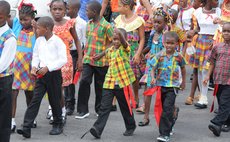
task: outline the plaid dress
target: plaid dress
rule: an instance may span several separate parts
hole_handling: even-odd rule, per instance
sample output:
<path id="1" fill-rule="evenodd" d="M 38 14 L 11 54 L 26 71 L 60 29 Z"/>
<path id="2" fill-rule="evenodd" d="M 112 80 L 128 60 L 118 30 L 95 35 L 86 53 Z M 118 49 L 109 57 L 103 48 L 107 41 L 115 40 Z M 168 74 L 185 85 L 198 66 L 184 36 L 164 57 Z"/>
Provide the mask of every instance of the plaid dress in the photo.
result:
<path id="1" fill-rule="evenodd" d="M 12 87 L 12 89 L 32 91 L 34 89 L 35 83 L 35 79 L 30 73 L 31 69 L 31 65 L 33 49 L 33 40 L 35 40 L 35 36 L 34 32 L 21 30 L 17 38 L 17 47 L 16 56 L 14 62 L 14 79 Z"/>

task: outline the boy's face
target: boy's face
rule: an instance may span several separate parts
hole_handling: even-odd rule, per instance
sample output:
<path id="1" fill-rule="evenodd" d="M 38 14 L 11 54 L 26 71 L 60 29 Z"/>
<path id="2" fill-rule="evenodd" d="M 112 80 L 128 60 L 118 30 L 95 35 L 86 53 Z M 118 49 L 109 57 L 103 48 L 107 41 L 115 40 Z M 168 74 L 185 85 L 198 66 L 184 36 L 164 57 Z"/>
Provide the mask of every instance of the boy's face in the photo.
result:
<path id="1" fill-rule="evenodd" d="M 73 6 L 71 2 L 70 1 L 67 5 L 67 16 L 72 17 L 76 17 L 77 15 L 76 10 Z"/>
<path id="2" fill-rule="evenodd" d="M 230 24 L 224 24 L 223 26 L 222 35 L 225 41 L 229 42 L 230 40 Z"/>
<path id="3" fill-rule="evenodd" d="M 181 6 L 185 8 L 187 6 L 188 0 L 179 0 L 180 7 Z"/>
<path id="4" fill-rule="evenodd" d="M 0 27 L 4 26 L 5 25 L 7 20 L 8 20 L 9 17 L 10 19 L 10 15 L 8 15 L 2 10 L 0 10 Z"/>
<path id="5" fill-rule="evenodd" d="M 154 29 L 158 32 L 162 32 L 165 27 L 165 23 L 166 25 L 165 20 L 163 16 L 155 16 L 153 21 L 154 23 Z"/>
<path id="6" fill-rule="evenodd" d="M 194 0 L 193 4 L 193 8 L 196 9 L 202 6 L 201 0 Z"/>
<path id="7" fill-rule="evenodd" d="M 86 12 L 88 19 L 93 19 L 95 15 L 95 13 L 92 9 L 90 5 L 87 5 L 86 10 Z"/>
<path id="8" fill-rule="evenodd" d="M 19 16 L 20 22 L 23 27 L 23 28 L 27 29 L 32 28 L 31 21 L 32 21 L 32 17 L 28 15 L 24 14 L 19 14 Z"/>
<path id="9" fill-rule="evenodd" d="M 166 49 L 166 53 L 170 54 L 174 53 L 176 48 L 178 45 L 178 41 L 175 41 L 177 40 L 173 37 L 165 37 L 164 46 Z"/>
<path id="10" fill-rule="evenodd" d="M 36 32 L 38 36 L 38 37 L 43 36 L 45 36 L 47 32 L 47 28 L 46 28 L 40 24 L 38 22 Z"/>
<path id="11" fill-rule="evenodd" d="M 119 34 L 116 32 L 114 32 L 113 37 L 113 45 L 117 50 L 119 48 L 121 44 Z"/>

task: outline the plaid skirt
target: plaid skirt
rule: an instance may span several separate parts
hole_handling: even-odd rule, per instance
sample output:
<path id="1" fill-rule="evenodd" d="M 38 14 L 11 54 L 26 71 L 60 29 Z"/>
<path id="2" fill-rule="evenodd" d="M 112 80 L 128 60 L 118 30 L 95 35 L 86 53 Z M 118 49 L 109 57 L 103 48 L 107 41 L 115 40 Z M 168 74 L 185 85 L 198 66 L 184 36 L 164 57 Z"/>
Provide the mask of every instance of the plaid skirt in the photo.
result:
<path id="1" fill-rule="evenodd" d="M 67 55 L 67 62 L 61 69 L 63 82 L 62 85 L 63 87 L 68 86 L 71 84 L 72 84 L 73 80 L 73 67 L 72 58 L 69 52 Z"/>
<path id="2" fill-rule="evenodd" d="M 190 56 L 190 60 L 189 61 L 190 65 L 194 68 L 204 69 L 208 69 L 208 65 L 207 63 L 208 57 L 210 53 L 210 46 L 212 45 L 213 41 L 213 35 L 199 35 L 197 39 L 197 41 L 195 45 L 196 51 L 196 53 Z"/>

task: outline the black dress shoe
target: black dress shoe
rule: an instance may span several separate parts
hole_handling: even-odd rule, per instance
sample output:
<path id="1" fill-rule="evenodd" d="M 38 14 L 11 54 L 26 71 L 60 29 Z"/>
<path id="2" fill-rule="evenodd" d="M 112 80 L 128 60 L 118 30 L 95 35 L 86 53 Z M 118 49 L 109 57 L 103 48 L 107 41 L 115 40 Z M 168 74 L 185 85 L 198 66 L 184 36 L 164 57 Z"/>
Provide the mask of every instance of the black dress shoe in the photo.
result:
<path id="1" fill-rule="evenodd" d="M 16 125 L 13 125 L 12 129 L 11 127 L 11 133 L 14 133 L 16 129 Z"/>
<path id="2" fill-rule="evenodd" d="M 194 106 L 198 108 L 196 109 L 203 109 L 207 108 L 207 105 L 205 104 L 195 103 Z"/>
<path id="3" fill-rule="evenodd" d="M 136 125 L 135 128 L 127 130 L 122 134 L 125 136 L 132 136 L 136 128 Z"/>
<path id="4" fill-rule="evenodd" d="M 31 136 L 31 129 L 29 128 L 24 129 L 26 128 L 19 128 L 21 129 L 17 129 L 17 133 L 21 135 L 26 138 L 30 138 Z"/>
<path id="5" fill-rule="evenodd" d="M 223 125 L 221 129 L 222 132 L 229 132 L 230 130 L 230 125 Z"/>
<path id="6" fill-rule="evenodd" d="M 211 131 L 212 131 L 215 136 L 219 137 L 221 132 L 221 126 L 218 126 L 214 124 L 211 124 L 208 126 Z"/>
<path id="7" fill-rule="evenodd" d="M 51 135 L 58 135 L 62 133 L 63 131 L 63 125 L 61 124 L 56 124 L 54 125 L 53 126 L 53 127 L 51 131 L 48 133 Z"/>
<path id="8" fill-rule="evenodd" d="M 138 125 L 138 126 L 143 127 L 149 125 L 149 121 L 150 123 L 149 119 L 144 119 L 144 120 L 139 122 Z"/>
<path id="9" fill-rule="evenodd" d="M 90 130 L 90 132 L 95 138 L 100 139 L 100 135 L 98 131 L 95 127 L 92 127 Z"/>

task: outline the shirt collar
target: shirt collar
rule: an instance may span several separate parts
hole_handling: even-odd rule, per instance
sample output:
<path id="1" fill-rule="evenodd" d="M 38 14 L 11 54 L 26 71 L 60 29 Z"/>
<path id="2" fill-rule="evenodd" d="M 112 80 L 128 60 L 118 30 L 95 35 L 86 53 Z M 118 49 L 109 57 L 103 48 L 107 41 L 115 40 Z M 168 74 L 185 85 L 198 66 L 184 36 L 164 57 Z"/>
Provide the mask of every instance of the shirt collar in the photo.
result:
<path id="1" fill-rule="evenodd" d="M 103 23 L 105 21 L 104 17 L 102 17 L 99 22 L 99 24 Z M 89 19 L 89 23 L 93 23 L 93 22 L 92 18 L 90 21 Z"/>
<path id="2" fill-rule="evenodd" d="M 179 56 L 179 53 L 175 51 L 173 55 L 174 57 Z M 161 56 L 166 56 L 166 51 L 165 50 L 163 51 Z"/>
<path id="3" fill-rule="evenodd" d="M 8 30 L 9 30 L 9 27 L 7 23 L 3 26 L 1 27 L 0 28 L 0 36 Z"/>

